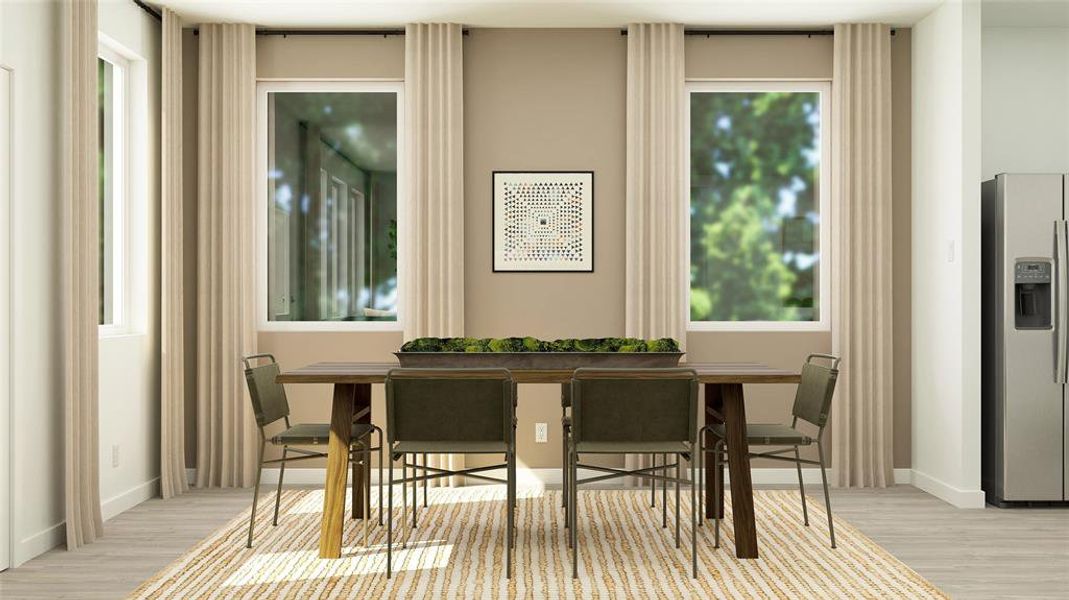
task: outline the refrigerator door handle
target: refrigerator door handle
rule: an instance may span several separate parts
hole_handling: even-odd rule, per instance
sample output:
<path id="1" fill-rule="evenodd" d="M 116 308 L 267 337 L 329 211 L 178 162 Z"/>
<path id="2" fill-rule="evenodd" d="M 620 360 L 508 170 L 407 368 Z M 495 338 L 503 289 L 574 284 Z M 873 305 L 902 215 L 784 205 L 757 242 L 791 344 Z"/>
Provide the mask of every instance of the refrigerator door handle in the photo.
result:
<path id="1" fill-rule="evenodd" d="M 1069 231 L 1066 220 L 1057 220 L 1055 224 L 1055 265 L 1056 291 L 1055 366 L 1055 383 L 1067 383 L 1068 370 L 1067 365 L 1067 354 L 1069 343 L 1067 336 L 1069 332 L 1069 246 Z"/>

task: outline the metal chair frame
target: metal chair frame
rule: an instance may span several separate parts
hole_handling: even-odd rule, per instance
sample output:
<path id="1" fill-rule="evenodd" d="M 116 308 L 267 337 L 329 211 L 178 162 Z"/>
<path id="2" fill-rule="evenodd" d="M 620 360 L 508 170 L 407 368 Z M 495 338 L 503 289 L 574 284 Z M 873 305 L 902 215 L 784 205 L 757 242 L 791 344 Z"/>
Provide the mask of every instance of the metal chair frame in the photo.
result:
<path id="1" fill-rule="evenodd" d="M 748 454 L 749 458 L 766 458 L 795 464 L 797 474 L 802 507 L 804 525 L 808 527 L 809 523 L 806 496 L 801 468 L 802 464 L 820 466 L 831 548 L 836 548 L 833 518 L 822 443 L 823 434 L 827 423 L 817 424 L 818 432 L 810 443 L 790 445 L 786 448 L 764 452 L 752 452 Z M 709 424 L 702 428 L 699 438 L 700 454 L 703 458 L 707 451 L 713 454 L 714 501 L 719 503 L 722 493 L 721 466 L 726 460 L 726 442 L 719 438 L 710 452 L 705 443 L 706 435 L 712 429 Z M 841 358 L 832 355 L 815 353 L 807 356 L 805 363 L 809 364 L 816 358 L 831 361 L 831 371 L 836 374 Z M 800 446 L 808 446 L 815 443 L 818 451 L 818 461 L 801 459 L 799 450 Z M 722 516 L 718 509 L 715 513 L 714 547 L 719 548 L 720 542 L 720 520 Z M 799 420 L 798 415 L 792 415 L 791 428 L 796 428 Z M 780 456 L 793 451 L 794 457 Z M 704 469 L 700 469 L 700 476 L 704 480 Z M 782 444 L 753 444 L 773 446 Z"/>
<path id="2" fill-rule="evenodd" d="M 386 376 L 387 394 L 391 393 L 390 382 L 398 374 L 418 374 L 429 377 L 438 374 L 468 372 L 472 374 L 497 374 L 505 376 L 501 379 L 510 383 L 511 427 L 506 436 L 507 449 L 504 463 L 454 470 L 428 466 L 426 453 L 406 453 L 393 451 L 393 442 L 388 444 L 390 448 L 391 466 L 389 473 L 387 512 L 387 579 L 392 578 L 393 506 L 393 490 L 396 483 L 402 485 L 402 548 L 407 547 L 409 532 L 407 513 L 407 485 L 412 483 L 412 502 L 411 529 L 417 529 L 417 486 L 421 481 L 423 485 L 423 506 L 427 508 L 427 484 L 429 480 L 457 476 L 462 476 L 494 483 L 505 483 L 507 490 L 506 562 L 506 578 L 511 580 L 513 551 L 515 547 L 516 469 L 516 452 L 515 433 L 517 421 L 515 411 L 517 397 L 515 380 L 507 369 L 444 369 L 440 368 L 420 369 L 392 369 Z M 506 479 L 479 474 L 483 472 L 506 468 Z M 397 460 L 402 460 L 402 479 L 395 479 L 392 463 Z M 416 463 L 416 456 L 422 455 L 423 465 Z M 409 465 L 408 456 L 413 458 L 413 464 Z M 409 477 L 409 467 L 413 469 Z"/>
<path id="3" fill-rule="evenodd" d="M 568 440 L 572 432 L 572 426 L 568 414 L 571 404 L 564 403 L 564 385 L 572 384 L 562 384 L 560 394 L 560 464 L 568 465 Z M 662 527 L 668 527 L 668 481 L 661 481 L 661 503 L 662 507 L 661 522 Z M 560 483 L 560 507 L 568 511 L 568 477 L 563 477 Z M 657 479 L 650 479 L 650 508 L 657 508 Z M 668 476 L 668 455 L 662 455 L 662 467 L 663 475 Z M 657 466 L 657 454 L 653 452 L 650 456 L 650 465 Z M 564 529 L 568 529 L 567 518 L 564 523 Z"/>
<path id="4" fill-rule="evenodd" d="M 280 419 L 257 425 L 261 440 L 258 455 L 258 466 L 253 492 L 253 501 L 249 521 L 249 528 L 246 547 L 252 548 L 255 520 L 263 465 L 279 464 L 280 468 L 272 521 L 272 525 L 277 527 L 281 493 L 284 481 L 285 467 L 287 463 L 318 458 L 326 458 L 328 453 L 309 450 L 288 444 L 276 444 L 265 434 L 265 428 Z M 383 525 L 383 500 L 382 496 L 383 474 L 383 434 L 381 428 L 371 424 L 372 432 L 377 433 L 379 441 L 378 446 L 370 446 L 370 432 L 365 438 L 352 440 L 348 459 L 352 464 L 353 480 L 355 484 L 357 466 L 362 465 L 370 470 L 370 453 L 377 450 L 379 454 L 379 525 Z M 368 528 L 371 484 L 370 477 L 366 477 L 364 489 L 360 495 L 363 507 L 364 521 L 363 533 L 365 547 L 368 542 Z M 241 361 L 247 374 L 253 368 L 252 364 L 261 359 L 269 359 L 269 364 L 277 364 L 275 357 L 269 353 L 259 353 L 243 357 Z M 282 457 L 278 459 L 263 460 L 267 443 L 282 447 Z M 354 486 L 352 493 L 352 518 L 356 519 L 357 491 Z M 286 404 L 286 414 L 282 417 L 286 430 L 292 426 L 289 417 L 288 400 L 284 400 Z M 293 457 L 287 455 L 292 452 L 300 455 Z M 359 418 L 362 414 L 353 418 Z"/>
<path id="5" fill-rule="evenodd" d="M 690 462 L 691 476 L 689 480 L 681 475 L 681 461 L 695 455 L 694 451 L 675 453 L 675 462 L 668 464 L 670 454 L 662 452 L 663 461 L 660 466 L 656 465 L 655 454 L 650 454 L 652 466 L 635 469 L 623 469 L 580 463 L 571 428 L 568 428 L 565 442 L 568 450 L 565 475 L 562 488 L 566 497 L 566 519 L 567 539 L 572 551 L 573 578 L 578 578 L 578 535 L 577 531 L 578 491 L 580 484 L 590 484 L 622 477 L 637 477 L 651 482 L 651 495 L 655 506 L 656 481 L 662 482 L 663 506 L 662 526 L 667 527 L 667 487 L 669 483 L 675 483 L 675 547 L 680 549 L 680 491 L 682 485 L 689 485 L 691 489 L 692 577 L 697 578 L 697 528 L 699 521 L 697 509 L 697 478 L 700 458 Z M 697 375 L 694 371 L 685 369 L 648 369 L 651 373 L 658 371 L 664 373 L 672 372 L 679 375 L 689 371 L 693 379 L 692 412 L 696 414 L 696 403 Z M 608 474 L 588 477 L 580 479 L 578 473 L 579 468 Z M 615 369 L 577 369 L 573 378 L 573 386 L 577 375 L 582 375 L 584 371 L 595 371 L 599 373 L 611 373 Z M 692 438 L 697 437 L 697 426 L 692 424 L 693 432 Z M 668 475 L 671 468 L 675 468 L 675 476 Z M 572 397 L 573 404 L 576 396 L 573 392 Z"/>

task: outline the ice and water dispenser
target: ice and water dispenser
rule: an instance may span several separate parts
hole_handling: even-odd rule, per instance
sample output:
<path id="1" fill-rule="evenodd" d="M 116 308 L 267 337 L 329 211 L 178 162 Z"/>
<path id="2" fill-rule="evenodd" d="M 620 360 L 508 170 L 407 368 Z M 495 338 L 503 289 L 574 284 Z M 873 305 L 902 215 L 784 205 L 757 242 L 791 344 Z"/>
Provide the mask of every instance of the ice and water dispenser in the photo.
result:
<path id="1" fill-rule="evenodd" d="M 1051 329 L 1052 290 L 1051 263 L 1047 261 L 1022 259 L 1015 262 L 1014 283 L 1015 325 L 1016 329 Z"/>

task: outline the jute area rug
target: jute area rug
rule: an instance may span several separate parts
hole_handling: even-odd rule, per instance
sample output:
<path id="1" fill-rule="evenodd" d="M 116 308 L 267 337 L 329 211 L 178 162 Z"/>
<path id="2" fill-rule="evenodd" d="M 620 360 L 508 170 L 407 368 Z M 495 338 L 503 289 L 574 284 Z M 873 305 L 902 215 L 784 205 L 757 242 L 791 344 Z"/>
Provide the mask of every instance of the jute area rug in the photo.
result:
<path id="1" fill-rule="evenodd" d="M 342 559 L 319 560 L 318 544 L 322 491 L 315 490 L 284 491 L 278 527 L 270 525 L 273 495 L 262 495 L 253 549 L 245 548 L 248 509 L 149 580 L 130 597 L 147 598 L 470 598 L 946 598 L 942 592 L 846 522 L 836 518 L 837 549 L 830 549 L 822 501 L 812 497 L 808 502 L 811 526 L 803 527 L 798 493 L 790 490 L 756 491 L 755 502 L 761 559 L 735 559 L 730 512 L 721 527 L 721 548 L 714 548 L 712 521 L 698 528 L 698 578 L 691 578 L 689 492 L 681 501 L 681 548 L 674 547 L 674 497 L 670 494 L 668 528 L 662 528 L 662 507 L 651 508 L 649 493 L 631 490 L 592 490 L 580 492 L 580 578 L 571 578 L 571 554 L 566 542 L 559 492 L 520 488 L 516 517 L 518 534 L 513 579 L 505 579 L 505 491 L 503 486 L 431 488 L 428 508 L 420 509 L 418 527 L 410 532 L 404 549 L 400 543 L 400 491 L 395 492 L 394 575 L 386 579 L 386 529 L 373 520 L 367 547 L 363 545 L 363 521 L 346 519 Z"/>

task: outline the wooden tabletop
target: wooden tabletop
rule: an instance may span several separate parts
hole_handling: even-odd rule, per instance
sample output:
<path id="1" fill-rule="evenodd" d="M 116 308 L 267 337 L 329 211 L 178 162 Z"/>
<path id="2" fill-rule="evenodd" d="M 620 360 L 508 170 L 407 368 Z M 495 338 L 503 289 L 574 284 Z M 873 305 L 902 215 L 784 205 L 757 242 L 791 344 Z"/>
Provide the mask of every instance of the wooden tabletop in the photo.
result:
<path id="1" fill-rule="evenodd" d="M 319 362 L 278 374 L 277 382 L 287 384 L 366 384 L 383 383 L 389 370 L 399 368 L 399 364 L 395 362 Z M 701 383 L 722 384 L 783 383 L 787 384 L 800 382 L 800 374 L 795 371 L 777 369 L 758 363 L 680 363 L 679 367 L 695 369 Z M 563 383 L 571 380 L 572 370 L 551 370 L 511 369 L 512 375 L 518 383 Z"/>

